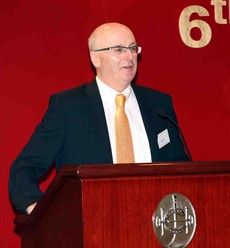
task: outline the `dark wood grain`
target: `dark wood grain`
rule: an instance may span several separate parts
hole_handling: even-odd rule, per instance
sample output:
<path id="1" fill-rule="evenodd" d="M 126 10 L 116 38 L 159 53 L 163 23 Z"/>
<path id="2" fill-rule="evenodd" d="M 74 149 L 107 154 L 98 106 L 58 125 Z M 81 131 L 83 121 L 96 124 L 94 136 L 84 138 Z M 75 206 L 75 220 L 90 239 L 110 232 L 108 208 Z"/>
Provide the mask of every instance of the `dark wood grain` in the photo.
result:
<path id="1" fill-rule="evenodd" d="M 160 200 L 168 194 L 174 192 L 183 194 L 191 201 L 196 211 L 197 223 L 196 233 L 188 248 L 230 248 L 229 212 L 230 202 L 230 161 L 214 161 L 208 162 L 166 163 L 123 165 L 96 165 L 64 166 L 53 181 L 40 201 L 30 216 L 18 215 L 15 219 L 16 228 L 22 239 L 22 248 L 62 247 L 67 248 L 79 247 L 90 248 L 154 248 L 161 247 L 158 242 L 153 231 L 152 216 Z"/>
<path id="2" fill-rule="evenodd" d="M 113 248 L 124 247 L 130 247 L 134 248 L 145 247 L 154 248 L 161 247 L 155 237 L 152 224 L 152 216 L 160 200 L 168 194 L 173 192 L 177 192 L 182 194 L 189 198 L 195 209 L 197 217 L 197 229 L 194 238 L 189 247 L 194 248 L 212 247 L 213 248 L 226 248 L 230 247 L 230 240 L 229 242 L 230 230 L 228 226 L 230 219 L 228 213 L 229 209 L 230 189 L 230 174 L 218 174 L 216 175 L 197 175 L 192 177 L 188 176 L 159 176 L 155 177 L 104 179 L 95 180 L 87 179 L 83 180 L 83 191 L 88 192 L 83 199 L 84 219 L 84 237 L 94 237 L 85 239 L 85 248 L 96 247 L 109 247 Z"/>

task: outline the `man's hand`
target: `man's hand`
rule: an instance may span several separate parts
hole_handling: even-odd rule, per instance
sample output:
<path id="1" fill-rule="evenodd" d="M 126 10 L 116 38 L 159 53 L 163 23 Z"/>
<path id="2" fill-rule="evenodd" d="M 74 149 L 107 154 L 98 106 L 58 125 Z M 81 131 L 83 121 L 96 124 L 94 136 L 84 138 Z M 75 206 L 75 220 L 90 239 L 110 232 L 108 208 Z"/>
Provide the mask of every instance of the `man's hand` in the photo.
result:
<path id="1" fill-rule="evenodd" d="M 36 201 L 35 203 L 34 203 L 28 207 L 27 206 L 26 212 L 29 214 L 32 212 L 35 207 L 37 203 Z"/>

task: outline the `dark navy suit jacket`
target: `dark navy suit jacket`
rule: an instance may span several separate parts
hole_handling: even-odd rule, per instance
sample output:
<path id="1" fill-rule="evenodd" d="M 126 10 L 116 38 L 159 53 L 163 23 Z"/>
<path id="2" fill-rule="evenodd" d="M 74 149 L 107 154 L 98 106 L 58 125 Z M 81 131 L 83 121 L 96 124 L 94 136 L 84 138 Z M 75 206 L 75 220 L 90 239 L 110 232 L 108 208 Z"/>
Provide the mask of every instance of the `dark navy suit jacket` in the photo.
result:
<path id="1" fill-rule="evenodd" d="M 10 175 L 9 187 L 10 195 L 13 205 L 19 210 L 24 212 L 27 207 L 41 198 L 42 194 L 37 184 L 38 178 L 45 174 L 54 162 L 58 171 L 64 165 L 96 164 L 113 163 L 110 143 L 104 111 L 99 91 L 95 79 L 92 83 L 86 84 L 79 87 L 56 94 L 51 96 L 49 106 L 42 121 L 36 128 L 34 133 L 29 141 L 12 165 Z M 132 87 L 135 93 L 140 109 L 150 145 L 152 160 L 154 162 L 163 162 L 188 160 L 177 129 L 173 124 L 157 115 L 157 111 L 165 113 L 177 121 L 171 98 L 168 94 L 161 93 L 157 91 L 133 84 Z M 156 136 L 167 128 L 170 139 L 170 143 L 159 149 Z"/>

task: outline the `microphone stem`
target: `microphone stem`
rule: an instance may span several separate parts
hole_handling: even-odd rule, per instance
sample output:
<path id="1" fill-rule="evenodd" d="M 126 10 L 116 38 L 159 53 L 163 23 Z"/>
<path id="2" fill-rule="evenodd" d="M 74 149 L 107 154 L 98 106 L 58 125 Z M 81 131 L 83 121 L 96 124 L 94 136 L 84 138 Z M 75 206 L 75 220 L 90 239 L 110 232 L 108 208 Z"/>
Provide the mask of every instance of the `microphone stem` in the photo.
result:
<path id="1" fill-rule="evenodd" d="M 193 161 L 186 142 L 183 134 L 182 131 L 177 123 L 169 116 L 165 114 L 158 113 L 158 116 L 159 114 L 162 118 L 166 118 L 167 119 L 174 124 L 174 126 L 178 129 L 180 137 L 181 137 L 181 139 L 186 151 L 186 153 L 190 161 Z"/>

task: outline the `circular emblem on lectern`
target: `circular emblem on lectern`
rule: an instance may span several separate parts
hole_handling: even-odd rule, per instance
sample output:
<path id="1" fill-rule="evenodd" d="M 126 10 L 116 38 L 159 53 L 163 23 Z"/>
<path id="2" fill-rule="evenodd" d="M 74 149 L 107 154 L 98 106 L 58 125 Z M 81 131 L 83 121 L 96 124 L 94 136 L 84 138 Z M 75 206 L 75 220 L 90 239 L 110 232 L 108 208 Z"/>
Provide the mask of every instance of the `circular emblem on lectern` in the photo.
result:
<path id="1" fill-rule="evenodd" d="M 195 211 L 190 201 L 183 195 L 179 193 L 171 193 L 163 198 L 160 202 L 155 212 L 152 217 L 154 231 L 157 238 L 163 247 L 178 248 L 186 247 L 192 239 L 194 235 L 196 227 L 196 220 Z"/>

